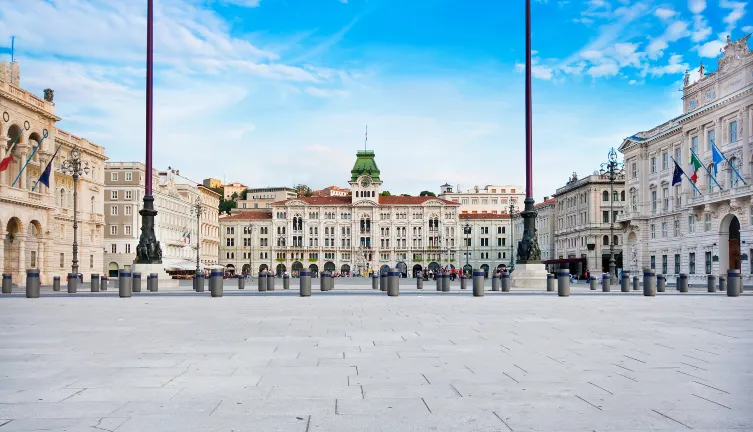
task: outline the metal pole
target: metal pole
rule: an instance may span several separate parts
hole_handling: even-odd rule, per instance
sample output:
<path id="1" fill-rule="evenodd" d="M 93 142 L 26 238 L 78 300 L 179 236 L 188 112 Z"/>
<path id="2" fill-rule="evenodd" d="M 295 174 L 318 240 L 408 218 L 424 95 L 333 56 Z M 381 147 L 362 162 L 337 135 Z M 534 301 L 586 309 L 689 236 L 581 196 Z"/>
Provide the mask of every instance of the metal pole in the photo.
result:
<path id="1" fill-rule="evenodd" d="M 76 160 L 72 161 L 72 166 L 74 170 L 73 174 L 74 188 L 73 194 L 74 206 L 73 212 L 74 214 L 74 219 L 73 228 L 74 232 L 73 245 L 73 252 L 72 271 L 78 279 L 78 253 L 77 230 L 78 226 L 77 219 L 77 185 L 79 177 L 78 172 L 80 160 Z"/>
<path id="2" fill-rule="evenodd" d="M 511 223 L 510 230 L 511 237 L 510 246 L 511 251 L 510 258 L 510 269 L 512 270 L 514 267 L 514 242 L 515 244 L 514 235 L 514 223 L 513 214 L 514 208 L 511 202 L 510 207 L 510 219 Z"/>
<path id="3" fill-rule="evenodd" d="M 610 284 L 617 284 L 616 265 L 614 257 L 614 220 L 613 211 L 614 199 L 613 195 L 614 193 L 613 189 L 615 177 L 615 165 L 611 162 L 609 166 L 610 172 L 610 216 L 609 214 L 610 222 L 610 237 L 609 241 L 610 249 L 610 259 L 609 263 L 610 279 Z"/>
<path id="4" fill-rule="evenodd" d="M 197 243 L 196 248 L 197 246 L 196 265 L 196 273 L 200 273 L 200 219 L 201 213 L 200 204 L 198 201 L 196 205 L 197 217 Z"/>

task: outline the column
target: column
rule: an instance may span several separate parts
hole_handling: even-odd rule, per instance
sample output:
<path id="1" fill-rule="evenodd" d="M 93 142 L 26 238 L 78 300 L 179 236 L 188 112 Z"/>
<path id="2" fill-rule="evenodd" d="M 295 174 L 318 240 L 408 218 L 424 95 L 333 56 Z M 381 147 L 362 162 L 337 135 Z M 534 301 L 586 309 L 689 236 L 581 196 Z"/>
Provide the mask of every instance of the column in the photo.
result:
<path id="1" fill-rule="evenodd" d="M 26 268 L 25 253 L 26 252 L 25 247 L 26 235 L 17 235 L 14 241 L 19 243 L 19 254 L 18 263 L 17 274 L 13 276 L 13 279 L 19 281 L 19 285 L 23 281 L 25 281 Z"/>
<path id="2" fill-rule="evenodd" d="M 753 122 L 751 119 L 753 112 L 747 107 L 745 107 L 742 112 L 741 123 L 743 137 L 742 150 L 741 174 L 747 183 L 750 183 L 751 177 L 753 174 L 751 171 L 750 139 L 751 135 L 750 129 Z"/>
<path id="3" fill-rule="evenodd" d="M 3 133 L 0 137 L 0 160 L 4 159 L 6 155 L 7 135 L 6 137 Z M 6 178 L 8 170 L 0 172 L 0 186 L 7 184 Z"/>
<path id="4" fill-rule="evenodd" d="M 687 173 L 689 178 L 693 173 L 688 173 L 689 169 L 690 152 L 691 138 L 688 132 L 684 132 L 683 140 L 681 148 L 681 168 Z M 681 183 L 681 198 L 682 202 L 688 202 L 690 185 L 686 180 Z M 643 185 L 647 186 L 647 182 Z"/>
<path id="5" fill-rule="evenodd" d="M 28 150 L 24 149 L 21 153 L 19 168 L 19 172 L 21 173 L 19 180 L 16 187 L 23 190 L 27 190 L 27 174 L 25 169 L 23 172 L 20 171 L 25 163 L 28 157 Z M 15 178 L 11 180 L 12 182 Z"/>
<path id="6" fill-rule="evenodd" d="M 6 230 L 2 229 L 0 233 L 0 269 L 5 269 L 4 254 L 4 243 L 6 236 L 4 231 Z"/>

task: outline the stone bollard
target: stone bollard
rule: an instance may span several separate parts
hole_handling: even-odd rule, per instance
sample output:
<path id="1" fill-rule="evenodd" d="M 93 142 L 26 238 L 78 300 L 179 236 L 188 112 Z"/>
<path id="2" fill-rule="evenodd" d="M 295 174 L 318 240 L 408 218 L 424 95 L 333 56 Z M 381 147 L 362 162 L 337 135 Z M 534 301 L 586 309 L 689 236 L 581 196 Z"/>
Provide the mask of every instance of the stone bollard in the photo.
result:
<path id="1" fill-rule="evenodd" d="M 319 273 L 320 289 L 322 291 L 327 291 L 326 272 L 321 272 Z"/>
<path id="2" fill-rule="evenodd" d="M 656 275 L 654 270 L 649 268 L 650 269 L 644 269 L 643 286 L 643 292 L 644 296 L 656 296 L 656 281 L 657 283 Z"/>
<path id="3" fill-rule="evenodd" d="M 502 272 L 500 280 L 501 284 L 501 291 L 504 292 L 510 292 L 511 286 L 511 274 L 506 272 Z"/>
<path id="4" fill-rule="evenodd" d="M 657 285 L 657 292 L 665 292 L 666 282 L 666 278 L 664 275 L 660 274 L 661 275 L 657 275 L 656 281 Z"/>
<path id="5" fill-rule="evenodd" d="M 376 290 L 380 289 L 379 288 L 380 279 L 378 275 L 374 274 L 373 273 L 371 277 L 372 279 L 372 289 Z"/>
<path id="6" fill-rule="evenodd" d="M 120 269 L 118 275 L 119 297 L 123 298 L 132 297 L 132 276 L 130 270 Z"/>
<path id="7" fill-rule="evenodd" d="M 26 269 L 26 298 L 39 298 L 40 294 L 40 269 Z"/>
<path id="8" fill-rule="evenodd" d="M 589 276 L 590 288 L 590 290 L 594 291 L 597 290 L 598 281 L 596 277 L 594 276 Z"/>
<path id="9" fill-rule="evenodd" d="M 11 294 L 12 292 L 12 274 L 4 273 L 2 275 L 2 293 L 5 294 Z"/>
<path id="10" fill-rule="evenodd" d="M 688 291 L 688 275 L 686 274 L 681 273 L 678 278 L 677 281 L 677 290 L 682 293 L 687 293 Z"/>
<path id="11" fill-rule="evenodd" d="M 238 276 L 237 274 L 238 284 L 238 289 L 241 290 L 245 289 L 245 275 L 239 274 Z"/>
<path id="12" fill-rule="evenodd" d="M 467 289 L 467 280 L 468 278 L 464 275 L 466 274 L 461 274 L 460 277 L 460 289 L 463 290 Z"/>
<path id="13" fill-rule="evenodd" d="M 548 273 L 547 276 L 547 292 L 554 292 L 555 290 L 556 276 L 552 273 Z"/>
<path id="14" fill-rule="evenodd" d="M 605 292 L 610 292 L 611 290 L 611 278 L 609 274 L 604 273 L 602 276 L 602 291 Z"/>
<path id="15" fill-rule="evenodd" d="M 639 276 L 635 275 L 634 277 L 633 275 L 633 291 L 638 291 L 640 287 L 640 285 Z"/>
<path id="16" fill-rule="evenodd" d="M 443 273 L 442 276 L 442 292 L 450 292 L 450 277 L 449 273 Z"/>
<path id="17" fill-rule="evenodd" d="M 387 279 L 388 275 L 387 272 L 383 271 L 380 270 L 379 279 L 379 287 L 380 291 L 387 291 Z"/>
<path id="18" fill-rule="evenodd" d="M 275 274 L 272 272 L 267 272 L 267 291 L 274 291 L 275 287 Z"/>
<path id="19" fill-rule="evenodd" d="M 147 275 L 147 291 L 152 292 L 153 290 L 153 284 L 154 284 L 152 276 L 151 275 Z"/>
<path id="20" fill-rule="evenodd" d="M 622 274 L 621 285 L 621 292 L 629 292 L 630 288 L 630 273 L 629 271 L 623 270 Z"/>
<path id="21" fill-rule="evenodd" d="M 211 297 L 222 297 L 224 292 L 223 283 L 224 283 L 223 276 L 223 270 L 211 270 L 210 275 L 209 286 Z"/>
<path id="22" fill-rule="evenodd" d="M 311 272 L 303 270 L 299 272 L 300 292 L 300 297 L 307 297 L 311 296 Z"/>
<path id="23" fill-rule="evenodd" d="M 500 291 L 500 279 L 499 275 L 495 272 L 492 276 L 492 291 Z"/>
<path id="24" fill-rule="evenodd" d="M 91 292 L 99 292 L 100 290 L 100 278 L 98 274 L 93 274 L 91 275 L 91 279 L 90 288 Z"/>
<path id="25" fill-rule="evenodd" d="M 442 284 L 441 273 L 435 273 L 436 290 L 439 292 L 443 291 L 442 290 Z"/>
<path id="26" fill-rule="evenodd" d="M 205 276 L 203 272 L 199 272 L 194 275 L 194 290 L 197 292 L 204 292 L 205 288 Z"/>
<path id="27" fill-rule="evenodd" d="M 137 272 L 133 272 L 132 275 L 132 293 L 140 293 L 142 284 L 141 279 L 141 273 Z"/>
<path id="28" fill-rule="evenodd" d="M 707 292 L 712 293 L 716 292 L 716 277 L 713 275 L 707 275 Z"/>
<path id="29" fill-rule="evenodd" d="M 53 279 L 53 291 L 55 291 L 59 292 L 60 290 L 60 277 L 58 276 L 54 276 Z"/>
<path id="30" fill-rule="evenodd" d="M 109 278 L 108 277 L 103 275 L 103 276 L 100 277 L 100 290 L 103 291 L 107 291 L 109 280 Z"/>
<path id="31" fill-rule="evenodd" d="M 77 292 L 78 278 L 76 274 L 72 273 L 68 273 L 67 290 L 68 294 L 73 294 Z"/>
<path id="32" fill-rule="evenodd" d="M 725 276 L 720 276 L 718 277 L 719 285 L 719 291 L 722 292 L 726 292 L 727 290 L 727 280 Z M 743 290 L 742 284 L 741 285 L 741 294 Z"/>
<path id="33" fill-rule="evenodd" d="M 261 292 L 266 292 L 267 290 L 267 282 L 266 273 L 265 271 L 261 271 L 258 275 L 258 291 Z M 310 272 L 307 273 L 310 275 Z"/>
<path id="34" fill-rule="evenodd" d="M 558 296 L 563 297 L 568 297 L 570 294 L 570 273 L 569 269 L 559 269 L 557 272 L 557 288 Z"/>
<path id="35" fill-rule="evenodd" d="M 729 269 L 727 272 L 727 287 L 726 291 L 728 297 L 736 297 L 740 295 L 740 288 L 742 283 L 739 270 L 735 269 Z"/>
<path id="36" fill-rule="evenodd" d="M 288 274 L 284 274 L 283 277 L 283 289 L 285 290 L 289 290 L 290 286 L 290 277 Z"/>
<path id="37" fill-rule="evenodd" d="M 389 270 L 388 275 L 388 281 L 387 292 L 388 296 L 399 296 L 399 277 L 400 273 L 398 269 L 394 268 Z"/>
<path id="38" fill-rule="evenodd" d="M 485 274 L 483 270 L 473 270 L 472 277 L 472 288 L 473 296 L 479 297 L 480 296 L 484 296 L 484 288 Z"/>
<path id="39" fill-rule="evenodd" d="M 420 276 L 416 278 L 416 280 L 417 286 L 416 286 L 418 290 L 422 290 L 423 288 L 423 278 Z"/>
<path id="40" fill-rule="evenodd" d="M 152 287 L 151 292 L 158 292 L 159 285 L 157 273 L 151 273 L 149 277 L 152 279 Z"/>

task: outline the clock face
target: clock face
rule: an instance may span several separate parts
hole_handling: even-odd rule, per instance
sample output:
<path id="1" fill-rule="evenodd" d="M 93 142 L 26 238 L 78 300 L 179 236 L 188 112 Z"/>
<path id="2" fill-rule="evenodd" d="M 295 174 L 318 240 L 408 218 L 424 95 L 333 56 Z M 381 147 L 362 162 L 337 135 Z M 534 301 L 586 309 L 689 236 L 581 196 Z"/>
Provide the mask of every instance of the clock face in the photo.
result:
<path id="1" fill-rule="evenodd" d="M 364 177 L 361 181 L 361 185 L 362 187 L 366 187 L 370 186 L 371 182 L 371 181 L 370 177 Z"/>

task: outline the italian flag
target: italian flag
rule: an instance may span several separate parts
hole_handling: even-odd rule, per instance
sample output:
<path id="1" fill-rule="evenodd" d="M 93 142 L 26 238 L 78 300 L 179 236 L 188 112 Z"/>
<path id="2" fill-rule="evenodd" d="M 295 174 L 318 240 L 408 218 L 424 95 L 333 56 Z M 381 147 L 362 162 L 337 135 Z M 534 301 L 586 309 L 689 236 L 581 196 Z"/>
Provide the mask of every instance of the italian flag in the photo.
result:
<path id="1" fill-rule="evenodd" d="M 693 169 L 693 173 L 691 177 L 689 178 L 694 182 L 692 183 L 697 183 L 698 177 L 698 172 L 703 166 L 701 162 L 697 157 L 694 152 L 691 155 L 690 165 L 691 165 Z"/>

